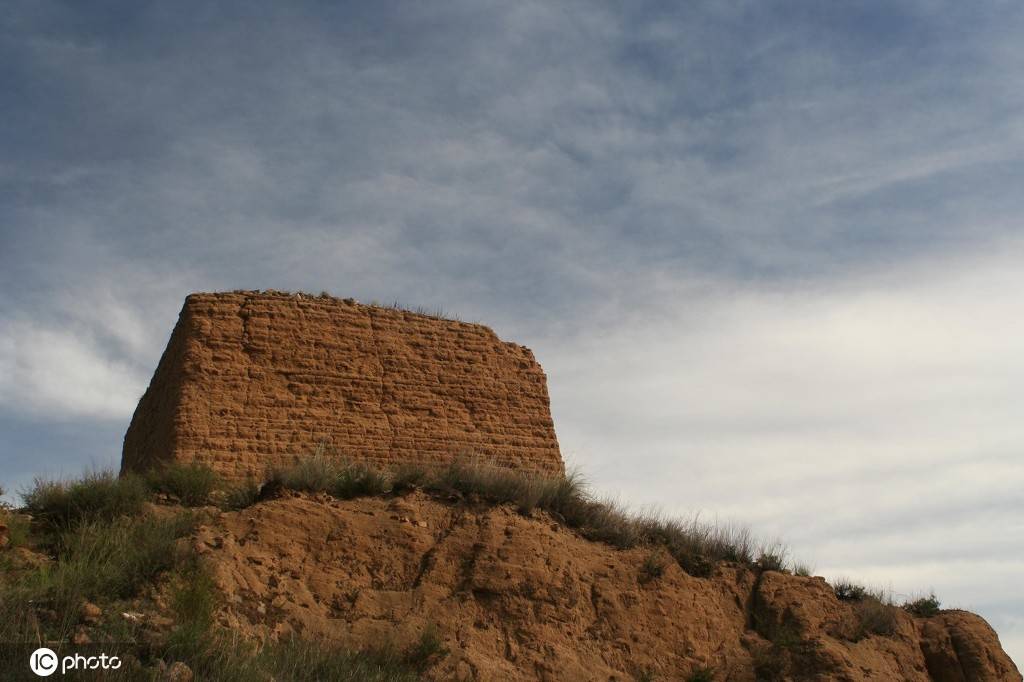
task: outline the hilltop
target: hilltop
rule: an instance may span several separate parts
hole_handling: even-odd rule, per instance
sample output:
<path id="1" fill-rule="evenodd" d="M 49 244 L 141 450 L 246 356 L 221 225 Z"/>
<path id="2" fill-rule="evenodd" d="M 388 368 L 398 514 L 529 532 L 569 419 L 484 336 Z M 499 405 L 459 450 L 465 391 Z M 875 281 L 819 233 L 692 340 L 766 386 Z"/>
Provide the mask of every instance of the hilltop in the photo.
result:
<path id="1" fill-rule="evenodd" d="M 625 515 L 613 506 L 590 499 L 573 477 L 543 479 L 486 467 L 454 465 L 440 474 L 408 469 L 392 474 L 313 458 L 259 486 L 222 489 L 214 475 L 201 467 L 170 467 L 145 478 L 97 476 L 75 484 L 41 483 L 26 495 L 26 509 L 5 514 L 18 546 L 2 551 L 6 642 L 126 642 L 132 676 L 107 679 L 183 679 L 184 669 L 196 679 L 671 680 L 1021 680 L 984 619 L 961 610 L 943 611 L 927 600 L 901 608 L 852 585 L 831 586 L 821 578 L 794 574 L 781 557 L 756 547 L 743 531 Z M 121 555 L 104 563 L 98 545 Z"/>

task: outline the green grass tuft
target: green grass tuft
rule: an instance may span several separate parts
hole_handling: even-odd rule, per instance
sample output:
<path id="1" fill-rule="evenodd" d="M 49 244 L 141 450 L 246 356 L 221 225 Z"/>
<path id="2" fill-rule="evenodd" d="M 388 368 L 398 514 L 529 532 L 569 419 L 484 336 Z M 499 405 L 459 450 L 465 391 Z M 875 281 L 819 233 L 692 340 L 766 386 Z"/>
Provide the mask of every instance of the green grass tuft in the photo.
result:
<path id="1" fill-rule="evenodd" d="M 335 462 L 318 451 L 314 456 L 303 459 L 291 467 L 274 473 L 271 477 L 271 481 L 289 489 L 314 493 L 321 492 L 327 492 L 332 486 L 337 476 L 337 466 Z"/>
<path id="2" fill-rule="evenodd" d="M 22 494 L 26 512 L 54 530 L 63 529 L 85 520 L 109 520 L 119 516 L 139 514 L 148 498 L 149 493 L 143 480 L 137 476 L 130 474 L 120 478 L 110 471 L 90 472 L 77 481 L 66 482 L 37 478 L 30 489 Z"/>
<path id="3" fill-rule="evenodd" d="M 714 682 L 714 668 L 703 666 L 695 669 L 686 677 L 686 682 Z"/>
<path id="4" fill-rule="evenodd" d="M 776 551 L 762 551 L 759 556 L 756 562 L 757 567 L 762 571 L 766 571 L 785 572 L 786 568 L 785 556 L 784 553 Z"/>
<path id="5" fill-rule="evenodd" d="M 856 584 L 846 580 L 839 580 L 832 586 L 836 597 L 841 601 L 858 602 L 869 596 L 869 591 L 864 586 Z"/>
<path id="6" fill-rule="evenodd" d="M 58 604 L 71 609 L 83 599 L 125 598 L 132 596 L 138 588 L 153 581 L 157 574 L 172 567 L 175 561 L 175 541 L 193 531 L 196 519 L 190 514 L 184 513 L 173 517 L 161 519 L 151 517 L 121 518 L 110 521 L 95 520 L 83 523 L 73 530 L 66 531 L 61 535 L 58 560 L 54 568 L 42 571 L 43 582 Z"/>
<path id="7" fill-rule="evenodd" d="M 177 516 L 159 519 L 150 516 L 122 517 L 106 520 L 99 518 L 81 522 L 48 539 L 57 559 L 0 584 L 0 642 L 10 643 L 39 641 L 43 639 L 66 640 L 75 629 L 83 601 L 104 602 L 135 596 L 144 586 L 153 584 L 159 574 L 176 566 L 176 541 L 191 532 L 195 522 L 191 513 L 184 513 Z"/>
<path id="8" fill-rule="evenodd" d="M 145 475 L 146 482 L 152 490 L 174 496 L 185 506 L 201 506 L 209 503 L 211 494 L 220 485 L 220 478 L 209 468 L 198 463 L 186 464 L 172 463 L 148 471 Z"/>
<path id="9" fill-rule="evenodd" d="M 408 464 L 404 464 L 395 469 L 391 477 L 391 481 L 392 489 L 397 492 L 407 490 L 423 487 L 430 479 L 430 473 L 423 467 Z"/>
<path id="10" fill-rule="evenodd" d="M 29 542 L 30 530 L 30 523 L 29 518 L 24 515 L 12 511 L 6 508 L 0 507 L 0 525 L 7 527 L 8 548 L 22 547 L 27 546 Z"/>
<path id="11" fill-rule="evenodd" d="M 324 645 L 319 643 L 299 640 L 292 640 L 265 647 L 256 658 L 255 667 L 276 679 L 309 682 L 328 680 L 343 682 L 413 682 L 420 679 L 418 671 L 400 656 L 388 648 L 375 651 L 353 652 Z"/>
<path id="12" fill-rule="evenodd" d="M 941 603 L 934 593 L 928 596 L 919 598 L 915 600 L 903 604 L 902 608 L 913 615 L 919 617 L 931 617 L 939 614 L 941 608 Z"/>
<path id="13" fill-rule="evenodd" d="M 340 499 L 351 499 L 362 496 L 377 495 L 391 491 L 391 484 L 389 478 L 381 472 L 368 466 L 357 463 L 345 466 L 337 467 L 334 480 L 328 489 L 329 493 Z"/>
<path id="14" fill-rule="evenodd" d="M 890 636 L 894 634 L 897 628 L 896 607 L 873 596 L 867 596 L 853 606 L 856 618 L 856 625 L 852 638 L 854 642 L 871 635 Z"/>
<path id="15" fill-rule="evenodd" d="M 238 510 L 250 507 L 260 501 L 261 497 L 262 487 L 257 481 L 250 479 L 238 485 L 233 486 L 226 489 L 220 503 L 221 508 L 225 510 Z"/>
<path id="16" fill-rule="evenodd" d="M 804 577 L 809 577 L 813 575 L 813 570 L 808 564 L 801 562 L 796 562 L 793 567 L 793 574 L 797 576 Z"/>
<path id="17" fill-rule="evenodd" d="M 362 496 L 383 494 L 391 490 L 391 479 L 384 473 L 362 463 L 347 463 L 325 455 L 319 452 L 289 468 L 273 473 L 270 482 L 289 489 L 314 493 L 328 493 L 341 499 L 350 499 Z"/>
<path id="18" fill-rule="evenodd" d="M 421 671 L 425 670 L 438 660 L 448 655 L 449 649 L 445 647 L 436 627 L 432 624 L 425 628 L 417 642 L 405 652 L 404 661 L 416 669 Z"/>
<path id="19" fill-rule="evenodd" d="M 663 576 L 665 571 L 666 563 L 662 551 L 655 550 L 648 554 L 641 565 L 639 572 L 639 580 L 642 585 L 653 581 Z"/>

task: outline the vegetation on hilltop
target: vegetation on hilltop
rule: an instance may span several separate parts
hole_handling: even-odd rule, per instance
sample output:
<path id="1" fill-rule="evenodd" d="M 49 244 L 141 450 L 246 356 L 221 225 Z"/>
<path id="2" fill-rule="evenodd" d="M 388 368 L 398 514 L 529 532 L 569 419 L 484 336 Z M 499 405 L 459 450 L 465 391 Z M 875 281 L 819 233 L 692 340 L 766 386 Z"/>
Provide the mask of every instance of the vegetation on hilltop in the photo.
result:
<path id="1" fill-rule="evenodd" d="M 636 580 L 641 584 L 657 585 L 670 561 L 694 577 L 708 576 L 718 562 L 734 562 L 759 574 L 767 571 L 807 573 L 805 566 L 790 568 L 779 545 L 760 546 L 746 529 L 648 514 L 631 514 L 613 502 L 593 497 L 577 474 L 550 478 L 530 476 L 506 469 L 460 461 L 438 469 L 407 467 L 388 472 L 327 457 L 320 452 L 263 480 L 229 487 L 207 468 L 196 464 L 166 466 L 144 475 L 91 472 L 74 481 L 37 480 L 23 495 L 22 509 L 0 508 L 6 548 L 0 555 L 0 642 L 57 648 L 88 643 L 117 643 L 129 664 L 115 679 L 157 679 L 170 664 L 183 663 L 202 680 L 294 679 L 411 680 L 448 653 L 435 631 L 427 627 L 419 641 L 403 646 L 386 642 L 369 651 L 349 651 L 301 640 L 259 644 L 241 640 L 215 624 L 220 595 L 189 538 L 209 514 L 252 506 L 289 490 L 328 495 L 341 499 L 398 494 L 416 488 L 454 504 L 511 505 L 521 514 L 544 513 L 588 539 L 623 549 L 641 547 L 648 552 Z M 892 600 L 849 582 L 835 584 L 838 599 L 855 603 L 860 625 L 850 639 L 892 634 L 895 621 Z M 910 614 L 927 618 L 938 613 L 939 601 L 932 595 L 903 605 Z M 9 647 L 0 652 L 0 667 L 24 667 L 25 652 Z M 787 656 L 785 633 L 770 632 L 773 647 L 767 656 Z M 689 679 L 714 679 L 711 668 L 699 668 Z M 769 672 L 780 664 L 767 658 L 759 664 Z"/>

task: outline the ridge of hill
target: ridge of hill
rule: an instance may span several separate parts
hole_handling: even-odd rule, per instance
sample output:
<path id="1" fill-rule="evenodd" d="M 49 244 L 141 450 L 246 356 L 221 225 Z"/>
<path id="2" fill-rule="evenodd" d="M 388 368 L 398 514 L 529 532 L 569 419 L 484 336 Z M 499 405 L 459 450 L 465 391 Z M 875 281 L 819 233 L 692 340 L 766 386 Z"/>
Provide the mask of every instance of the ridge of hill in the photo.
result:
<path id="1" fill-rule="evenodd" d="M 345 468 L 313 458 L 259 486 L 223 489 L 211 471 L 193 466 L 154 471 L 146 478 L 98 474 L 70 483 L 40 481 L 26 495 L 23 510 L 2 510 L 0 564 L 0 641 L 68 650 L 83 646 L 117 645 L 130 665 L 122 676 L 101 679 L 192 680 L 685 680 L 689 682 L 779 680 L 903 680 L 945 682 L 1021 681 L 1022 677 L 983 618 L 965 611 L 940 609 L 933 599 L 899 607 L 853 585 L 830 586 L 823 578 L 793 574 L 779 555 L 756 550 L 748 534 L 662 519 L 629 517 L 610 504 L 591 499 L 573 477 L 541 479 L 506 470 L 454 465 L 439 475 L 410 470 L 384 474 L 361 465 Z M 24 663 L 8 656 L 0 668 Z"/>

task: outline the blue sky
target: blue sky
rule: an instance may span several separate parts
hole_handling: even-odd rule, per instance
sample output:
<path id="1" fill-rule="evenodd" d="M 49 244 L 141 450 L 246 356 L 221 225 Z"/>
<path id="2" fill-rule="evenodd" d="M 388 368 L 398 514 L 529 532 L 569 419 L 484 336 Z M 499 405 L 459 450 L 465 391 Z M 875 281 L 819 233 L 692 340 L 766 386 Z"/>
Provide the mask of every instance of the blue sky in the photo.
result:
<path id="1" fill-rule="evenodd" d="M 1010 2 L 439 3 L 67 3 L 7 0 L 0 15 L 0 446 L 6 487 L 17 489 L 38 473 L 73 475 L 86 466 L 116 464 L 123 433 L 188 291 L 276 287 L 445 309 L 532 347 L 548 373 L 562 450 L 600 489 L 635 505 L 737 520 L 784 539 L 825 576 L 861 579 L 905 595 L 934 588 L 945 603 L 975 609 L 988 618 L 1017 662 L 1024 660 L 1024 508 L 1022 306 L 1024 135 L 1024 10 Z"/>

